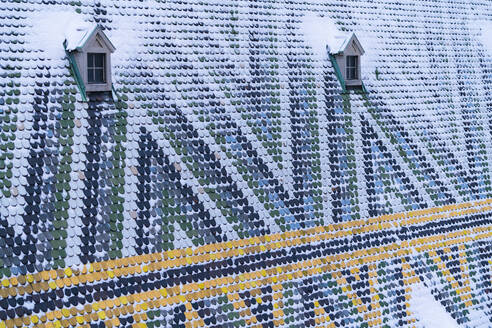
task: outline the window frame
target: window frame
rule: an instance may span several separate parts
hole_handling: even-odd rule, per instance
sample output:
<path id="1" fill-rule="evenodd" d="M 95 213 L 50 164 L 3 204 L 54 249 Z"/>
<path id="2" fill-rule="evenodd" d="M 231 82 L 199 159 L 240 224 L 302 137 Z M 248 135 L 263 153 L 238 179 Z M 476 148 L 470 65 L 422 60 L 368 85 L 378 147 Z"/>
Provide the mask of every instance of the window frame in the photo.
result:
<path id="1" fill-rule="evenodd" d="M 360 79 L 359 78 L 359 56 L 356 55 L 352 56 L 346 56 L 346 63 L 345 61 L 346 67 L 346 79 L 351 81 Z M 354 65 L 351 65 L 350 60 L 355 57 L 355 61 Z"/>
<path id="2" fill-rule="evenodd" d="M 105 84 L 107 83 L 107 54 L 99 52 L 87 52 L 87 83 L 92 85 Z M 102 57 L 102 66 L 96 66 L 97 57 L 98 55 Z M 96 72 L 102 71 L 102 80 L 96 80 Z M 93 80 L 90 79 L 91 75 L 91 70 L 93 75 Z"/>

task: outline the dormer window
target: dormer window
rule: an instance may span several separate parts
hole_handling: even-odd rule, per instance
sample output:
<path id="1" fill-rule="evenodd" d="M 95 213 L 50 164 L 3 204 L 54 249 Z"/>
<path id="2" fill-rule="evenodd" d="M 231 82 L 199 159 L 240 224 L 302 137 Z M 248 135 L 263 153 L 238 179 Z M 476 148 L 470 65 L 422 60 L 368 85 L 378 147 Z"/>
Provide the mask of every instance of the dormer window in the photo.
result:
<path id="1" fill-rule="evenodd" d="M 88 83 L 93 84 L 102 84 L 106 82 L 106 53 L 87 53 L 87 69 Z"/>
<path id="2" fill-rule="evenodd" d="M 99 25 L 87 26 L 87 25 L 69 32 L 65 42 L 65 47 L 72 59 L 71 63 L 77 76 L 77 82 L 84 93 L 97 92 L 109 92 L 112 90 L 111 71 L 111 55 L 115 50 L 115 48 L 103 31 Z"/>
<path id="3" fill-rule="evenodd" d="M 362 87 L 361 72 L 361 58 L 364 54 L 364 50 L 355 34 L 353 33 L 348 35 L 344 34 L 334 36 L 331 43 L 328 45 L 329 53 L 334 62 L 334 66 L 336 66 L 337 74 L 342 83 L 342 88 L 353 88 L 357 89 Z"/>

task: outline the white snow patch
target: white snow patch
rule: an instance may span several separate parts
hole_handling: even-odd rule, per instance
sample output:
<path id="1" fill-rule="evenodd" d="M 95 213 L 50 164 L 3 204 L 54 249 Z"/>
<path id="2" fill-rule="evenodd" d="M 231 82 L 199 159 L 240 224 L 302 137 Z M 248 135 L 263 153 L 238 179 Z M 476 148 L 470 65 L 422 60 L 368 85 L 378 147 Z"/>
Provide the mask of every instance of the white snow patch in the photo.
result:
<path id="1" fill-rule="evenodd" d="M 70 11 L 35 11 L 28 18 L 32 26 L 29 43 L 36 49 L 42 50 L 46 54 L 47 58 L 58 59 L 63 58 L 65 54 L 63 43 L 67 37 L 73 37 L 75 33 L 81 33 L 81 31 L 77 31 L 77 28 L 82 29 L 91 27 L 90 23 L 86 22 L 83 15 Z"/>
<path id="2" fill-rule="evenodd" d="M 478 36 L 481 42 L 490 53 L 492 53 L 492 21 L 476 21 L 472 23 L 473 27 L 477 28 L 480 32 Z"/>
<path id="3" fill-rule="evenodd" d="M 375 75 L 376 66 L 379 58 L 381 54 L 377 47 L 378 42 L 381 42 L 377 38 L 371 35 L 363 33 L 359 33 L 357 36 L 365 52 L 361 59 L 362 62 L 361 67 L 361 75 L 363 82 L 373 78 Z"/>
<path id="4" fill-rule="evenodd" d="M 65 32 L 65 38 L 67 42 L 67 50 L 72 51 L 83 44 L 90 36 L 94 30 L 98 26 L 95 24 L 89 24 L 91 23 L 75 20 L 70 22 Z"/>
<path id="5" fill-rule="evenodd" d="M 114 66 L 124 65 L 126 60 L 134 58 L 138 58 L 140 46 L 138 32 L 140 28 L 135 16 L 117 16 L 113 19 L 111 31 L 104 31 L 114 46 L 116 50 L 112 55 L 112 62 Z"/>
<path id="6" fill-rule="evenodd" d="M 452 328 L 459 328 L 457 323 L 444 308 L 440 303 L 436 301 L 431 292 L 426 286 L 420 283 L 413 286 L 411 293 L 411 297 L 409 302 L 411 311 L 422 324 L 425 327 L 431 328 L 435 327 Z"/>
<path id="7" fill-rule="evenodd" d="M 308 13 L 303 18 L 301 28 L 306 40 L 313 50 L 316 55 L 326 55 L 327 51 L 333 51 L 339 49 L 350 34 L 339 31 L 333 21 L 327 17 L 322 17 L 312 13 Z"/>

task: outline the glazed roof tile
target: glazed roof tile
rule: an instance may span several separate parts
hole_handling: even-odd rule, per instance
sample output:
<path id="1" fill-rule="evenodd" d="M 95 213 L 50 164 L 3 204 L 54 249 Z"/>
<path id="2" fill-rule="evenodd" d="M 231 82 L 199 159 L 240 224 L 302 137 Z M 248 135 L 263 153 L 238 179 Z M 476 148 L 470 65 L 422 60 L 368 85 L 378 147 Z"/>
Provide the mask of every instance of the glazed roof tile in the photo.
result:
<path id="1" fill-rule="evenodd" d="M 491 318 L 489 297 L 492 194 L 490 182 L 491 135 L 490 118 L 491 51 L 487 32 L 492 16 L 489 1 L 286 1 L 136 1 L 21 1 L 0 2 L 0 328 L 25 325 L 110 327 L 211 326 L 327 326 L 422 327 L 435 325 L 489 327 Z M 114 94 L 91 94 L 84 102 L 62 45 L 71 28 L 82 25 L 94 27 L 99 25 L 117 50 L 111 56 Z M 367 93 L 343 91 L 325 48 L 339 50 L 354 32 L 366 52 L 361 60 L 362 77 Z M 68 45 L 71 50 L 90 34 L 79 32 Z"/>

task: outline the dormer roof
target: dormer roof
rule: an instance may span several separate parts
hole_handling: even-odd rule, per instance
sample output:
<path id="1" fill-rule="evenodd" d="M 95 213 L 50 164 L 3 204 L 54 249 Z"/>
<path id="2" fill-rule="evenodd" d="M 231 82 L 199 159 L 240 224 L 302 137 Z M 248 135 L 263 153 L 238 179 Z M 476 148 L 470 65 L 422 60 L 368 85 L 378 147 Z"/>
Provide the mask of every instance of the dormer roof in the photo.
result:
<path id="1" fill-rule="evenodd" d="M 344 53 L 348 46 L 352 44 L 357 52 L 362 56 L 365 52 L 362 46 L 355 33 L 353 32 L 349 34 L 339 34 L 334 36 L 330 41 L 328 45 L 329 51 L 332 55 Z"/>
<path id="2" fill-rule="evenodd" d="M 67 31 L 65 40 L 66 44 L 66 50 L 71 51 L 81 51 L 86 45 L 90 43 L 89 41 L 99 36 L 100 39 L 110 51 L 112 54 L 116 49 L 109 39 L 105 34 L 102 29 L 100 25 L 96 24 L 87 24 L 83 25 L 73 26 Z"/>

